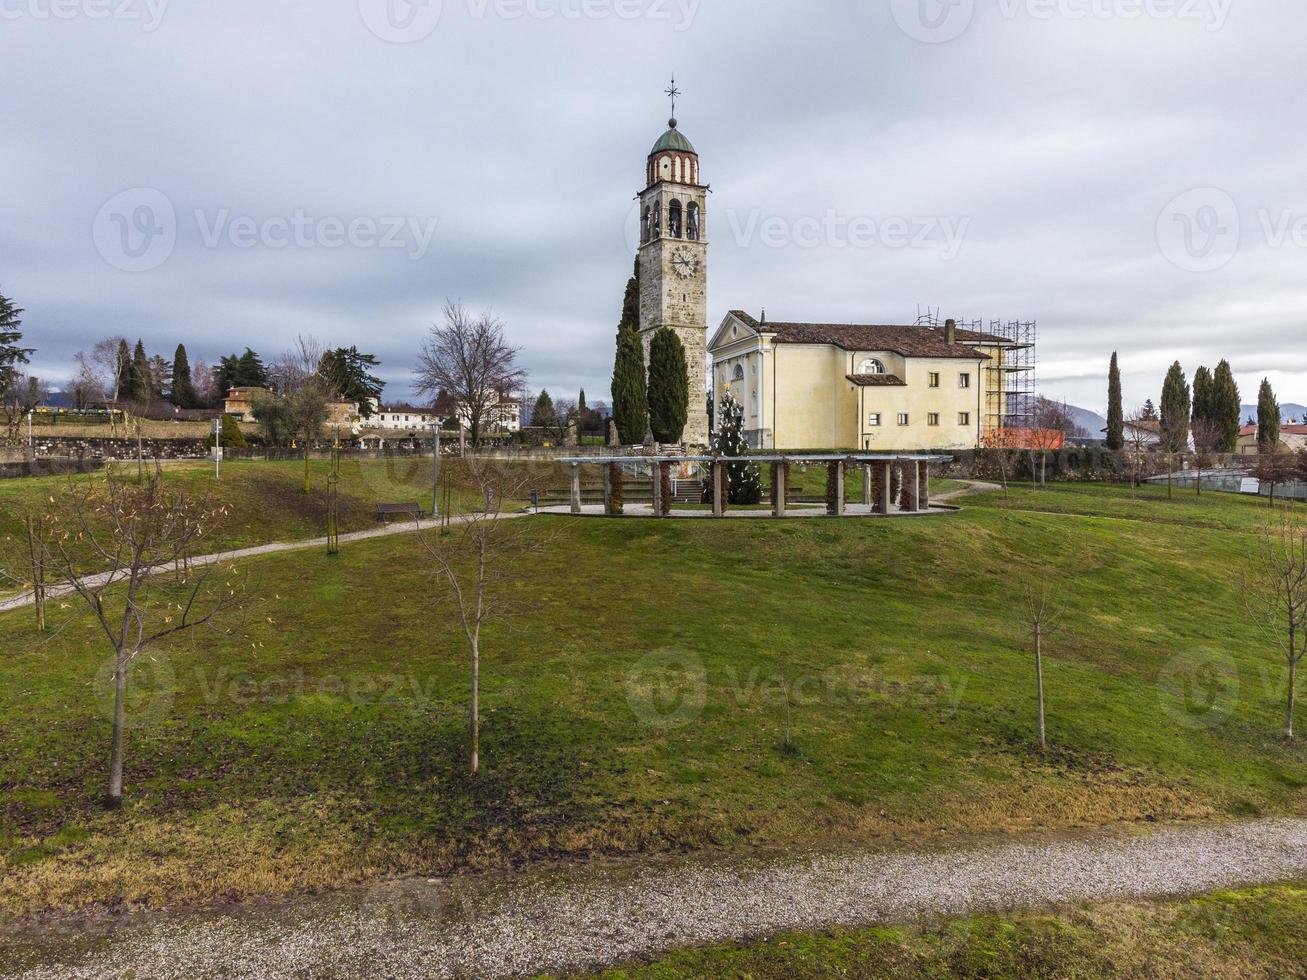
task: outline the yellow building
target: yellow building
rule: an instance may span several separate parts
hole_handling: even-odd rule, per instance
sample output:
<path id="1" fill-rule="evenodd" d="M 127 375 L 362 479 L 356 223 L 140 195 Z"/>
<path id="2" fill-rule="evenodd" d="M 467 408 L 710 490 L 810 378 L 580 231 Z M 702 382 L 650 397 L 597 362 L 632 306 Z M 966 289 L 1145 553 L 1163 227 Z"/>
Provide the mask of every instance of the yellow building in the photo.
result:
<path id="1" fill-rule="evenodd" d="M 736 310 L 728 315 L 707 346 L 713 360 L 714 391 L 718 407 L 729 389 L 744 408 L 746 439 L 753 448 L 784 450 L 837 448 L 867 451 L 902 451 L 968 449 L 982 445 L 987 428 L 1002 426 L 1007 411 L 1006 362 L 1009 350 L 1017 345 L 999 336 L 958 329 L 951 320 L 945 327 L 768 322 Z"/>

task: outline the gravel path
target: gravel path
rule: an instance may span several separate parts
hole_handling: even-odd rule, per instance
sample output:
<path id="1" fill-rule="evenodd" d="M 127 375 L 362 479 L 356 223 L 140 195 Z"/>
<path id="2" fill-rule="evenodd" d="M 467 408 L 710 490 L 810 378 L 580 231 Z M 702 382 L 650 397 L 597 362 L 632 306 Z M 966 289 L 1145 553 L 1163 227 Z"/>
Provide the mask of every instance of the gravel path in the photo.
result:
<path id="1" fill-rule="evenodd" d="M 926 851 L 867 852 L 772 859 L 591 864 L 491 877 L 385 883 L 357 895 L 299 899 L 286 905 L 189 914 L 158 914 L 100 934 L 0 934 L 0 973 L 29 980 L 41 978 L 376 977 L 404 978 L 515 975 L 586 968 L 659 953 L 681 946 L 736 940 L 787 931 L 1093 900 L 1189 894 L 1224 887 L 1307 877 L 1307 819 L 1272 819 L 1139 832 L 1118 830 L 1074 837 L 1041 836 Z"/>
<path id="2" fill-rule="evenodd" d="M 325 548 L 328 542 L 326 537 L 293 542 L 275 542 L 248 548 L 194 557 L 189 560 L 190 567 L 202 567 L 262 555 Z M 339 542 L 347 543 L 404 534 L 410 534 L 438 526 L 439 521 L 428 518 L 394 524 L 385 524 L 371 529 L 339 535 Z M 26 592 L 0 602 L 0 613 L 31 606 L 33 600 L 32 592 Z M 47 587 L 48 599 L 63 598 L 73 593 L 73 587 L 69 583 Z M 109 580 L 109 573 L 101 573 L 83 579 L 90 585 L 100 585 Z M 173 564 L 155 566 L 155 573 L 174 572 L 177 567 Z M 523 512 L 502 514 L 503 519 L 528 516 Z M 461 523 L 464 518 L 451 518 L 452 523 Z"/>

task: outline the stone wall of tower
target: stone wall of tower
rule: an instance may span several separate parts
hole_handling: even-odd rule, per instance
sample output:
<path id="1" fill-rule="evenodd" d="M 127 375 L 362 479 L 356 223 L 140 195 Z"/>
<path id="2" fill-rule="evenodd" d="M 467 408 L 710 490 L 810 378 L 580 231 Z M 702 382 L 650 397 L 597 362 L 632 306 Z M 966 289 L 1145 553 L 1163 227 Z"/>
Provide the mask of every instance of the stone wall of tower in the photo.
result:
<path id="1" fill-rule="evenodd" d="M 640 315 L 646 367 L 653 334 L 664 326 L 676 332 L 685 350 L 689 383 L 689 402 L 684 441 L 691 446 L 707 446 L 709 442 L 709 424 L 706 406 L 707 278 L 707 227 L 706 190 L 697 186 L 660 183 L 647 189 L 642 196 L 641 212 L 646 208 L 657 209 L 661 215 L 660 236 L 643 244 L 640 253 Z M 684 208 L 692 202 L 698 205 L 700 212 L 700 237 L 697 241 L 670 237 L 668 208 L 674 199 Z M 689 276 L 679 275 L 673 264 L 678 254 L 692 256 L 695 271 Z"/>

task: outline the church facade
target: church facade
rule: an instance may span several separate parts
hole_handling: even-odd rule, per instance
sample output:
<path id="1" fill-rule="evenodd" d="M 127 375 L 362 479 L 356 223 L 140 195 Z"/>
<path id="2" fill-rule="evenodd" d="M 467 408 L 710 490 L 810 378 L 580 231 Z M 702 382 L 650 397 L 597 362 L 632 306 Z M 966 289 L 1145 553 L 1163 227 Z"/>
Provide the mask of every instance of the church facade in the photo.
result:
<path id="1" fill-rule="evenodd" d="M 735 310 L 728 315 L 709 343 L 718 406 L 729 390 L 743 406 L 747 441 L 753 448 L 781 450 L 818 449 L 856 449 L 862 451 L 913 451 L 975 448 L 983 443 L 986 425 L 1002 419 L 1005 396 L 1001 383 L 1007 341 L 1000 337 L 958 329 L 950 320 L 946 327 L 769 322 Z"/>

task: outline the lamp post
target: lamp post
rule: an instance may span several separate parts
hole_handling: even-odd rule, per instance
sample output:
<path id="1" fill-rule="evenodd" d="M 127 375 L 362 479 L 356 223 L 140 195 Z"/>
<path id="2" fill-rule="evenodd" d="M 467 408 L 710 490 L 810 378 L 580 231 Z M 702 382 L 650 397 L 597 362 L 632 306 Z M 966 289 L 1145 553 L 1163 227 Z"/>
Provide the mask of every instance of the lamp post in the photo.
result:
<path id="1" fill-rule="evenodd" d="M 440 506 L 439 499 L 440 489 L 439 485 L 440 467 L 440 434 L 443 420 L 437 418 L 432 426 L 433 436 L 433 500 L 432 515 L 433 519 L 438 519 L 440 515 Z"/>

